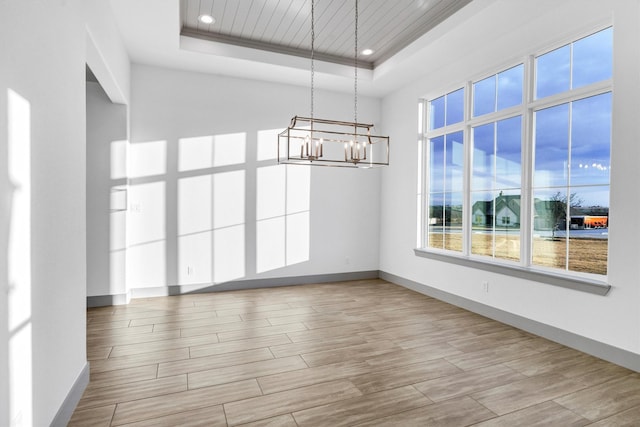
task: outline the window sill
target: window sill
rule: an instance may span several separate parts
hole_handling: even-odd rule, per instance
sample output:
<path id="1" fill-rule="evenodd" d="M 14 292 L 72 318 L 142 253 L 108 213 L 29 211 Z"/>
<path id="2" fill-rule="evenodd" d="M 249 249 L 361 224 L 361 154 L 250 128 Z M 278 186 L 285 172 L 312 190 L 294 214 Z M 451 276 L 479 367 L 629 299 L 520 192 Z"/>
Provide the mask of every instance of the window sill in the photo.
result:
<path id="1" fill-rule="evenodd" d="M 416 256 L 483 270 L 495 273 L 507 275 L 523 279 L 530 280 L 580 291 L 605 296 L 612 287 L 607 283 L 602 281 L 592 280 L 545 272 L 528 268 L 484 261 L 464 256 L 440 253 L 419 248 L 413 250 Z"/>

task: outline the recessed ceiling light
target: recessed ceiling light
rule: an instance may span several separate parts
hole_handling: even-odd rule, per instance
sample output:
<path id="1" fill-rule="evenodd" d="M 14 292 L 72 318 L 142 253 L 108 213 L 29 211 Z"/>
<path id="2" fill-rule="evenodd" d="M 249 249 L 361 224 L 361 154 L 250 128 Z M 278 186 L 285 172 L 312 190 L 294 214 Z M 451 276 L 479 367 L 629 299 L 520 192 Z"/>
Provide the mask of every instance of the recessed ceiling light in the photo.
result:
<path id="1" fill-rule="evenodd" d="M 361 54 L 365 56 L 368 56 L 374 53 L 375 52 L 371 49 L 365 49 L 361 51 Z"/>
<path id="2" fill-rule="evenodd" d="M 203 23 L 209 25 L 214 23 L 215 21 L 215 20 L 212 16 L 207 14 L 203 14 L 198 17 L 198 20 Z"/>

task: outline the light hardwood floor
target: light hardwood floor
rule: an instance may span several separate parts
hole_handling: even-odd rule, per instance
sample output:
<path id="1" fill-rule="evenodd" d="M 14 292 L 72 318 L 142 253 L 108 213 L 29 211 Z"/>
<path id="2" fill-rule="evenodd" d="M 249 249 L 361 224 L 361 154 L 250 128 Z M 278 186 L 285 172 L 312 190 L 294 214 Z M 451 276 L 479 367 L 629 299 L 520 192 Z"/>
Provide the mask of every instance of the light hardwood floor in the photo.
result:
<path id="1" fill-rule="evenodd" d="M 87 310 L 87 349 L 91 370 L 90 382 L 71 420 L 70 426 L 351 426 L 640 426 L 640 374 L 381 280 L 347 282 L 133 300 L 129 305 Z"/>

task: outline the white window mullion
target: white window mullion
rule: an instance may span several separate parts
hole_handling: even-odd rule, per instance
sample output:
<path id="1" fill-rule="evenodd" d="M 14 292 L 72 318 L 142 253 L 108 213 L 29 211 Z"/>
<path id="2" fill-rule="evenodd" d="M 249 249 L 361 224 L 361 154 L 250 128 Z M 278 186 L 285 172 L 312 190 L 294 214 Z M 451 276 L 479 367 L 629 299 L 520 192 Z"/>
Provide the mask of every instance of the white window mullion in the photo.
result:
<path id="1" fill-rule="evenodd" d="M 471 253 L 472 211 L 471 200 L 471 185 L 473 161 L 473 151 L 471 135 L 471 128 L 469 125 L 472 115 L 472 103 L 473 99 L 472 91 L 473 89 L 472 82 L 468 81 L 465 86 L 465 97 L 464 101 L 465 105 L 463 121 L 465 125 L 463 134 L 464 148 L 463 188 L 463 208 L 462 243 L 462 253 L 469 256 Z"/>
<path id="2" fill-rule="evenodd" d="M 533 236 L 533 220 L 535 216 L 533 198 L 533 190 L 534 152 L 533 147 L 534 143 L 534 116 L 533 109 L 529 107 L 534 100 L 535 81 L 533 77 L 535 60 L 533 56 L 529 56 L 525 62 L 524 75 L 525 89 L 524 87 L 522 110 L 522 144 L 521 161 L 522 165 L 521 178 L 521 223 L 520 227 L 521 249 L 521 265 L 528 267 L 532 263 L 531 255 Z"/>

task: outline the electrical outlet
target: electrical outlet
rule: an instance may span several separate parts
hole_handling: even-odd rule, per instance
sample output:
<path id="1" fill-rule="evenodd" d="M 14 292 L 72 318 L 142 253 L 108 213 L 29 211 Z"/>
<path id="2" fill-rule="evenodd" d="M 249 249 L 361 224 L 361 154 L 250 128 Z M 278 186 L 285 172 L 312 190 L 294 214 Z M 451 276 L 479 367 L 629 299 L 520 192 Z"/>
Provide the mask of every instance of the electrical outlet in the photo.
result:
<path id="1" fill-rule="evenodd" d="M 348 264 L 346 265 L 350 264 L 350 259 L 349 257 L 345 257 L 345 264 Z"/>
<path id="2" fill-rule="evenodd" d="M 190 276 L 193 274 L 193 267 L 189 266 L 187 268 L 187 275 Z"/>
<path id="3" fill-rule="evenodd" d="M 489 291 L 489 282 L 487 281 L 483 281 L 482 284 L 482 290 L 486 293 L 490 292 Z"/>

